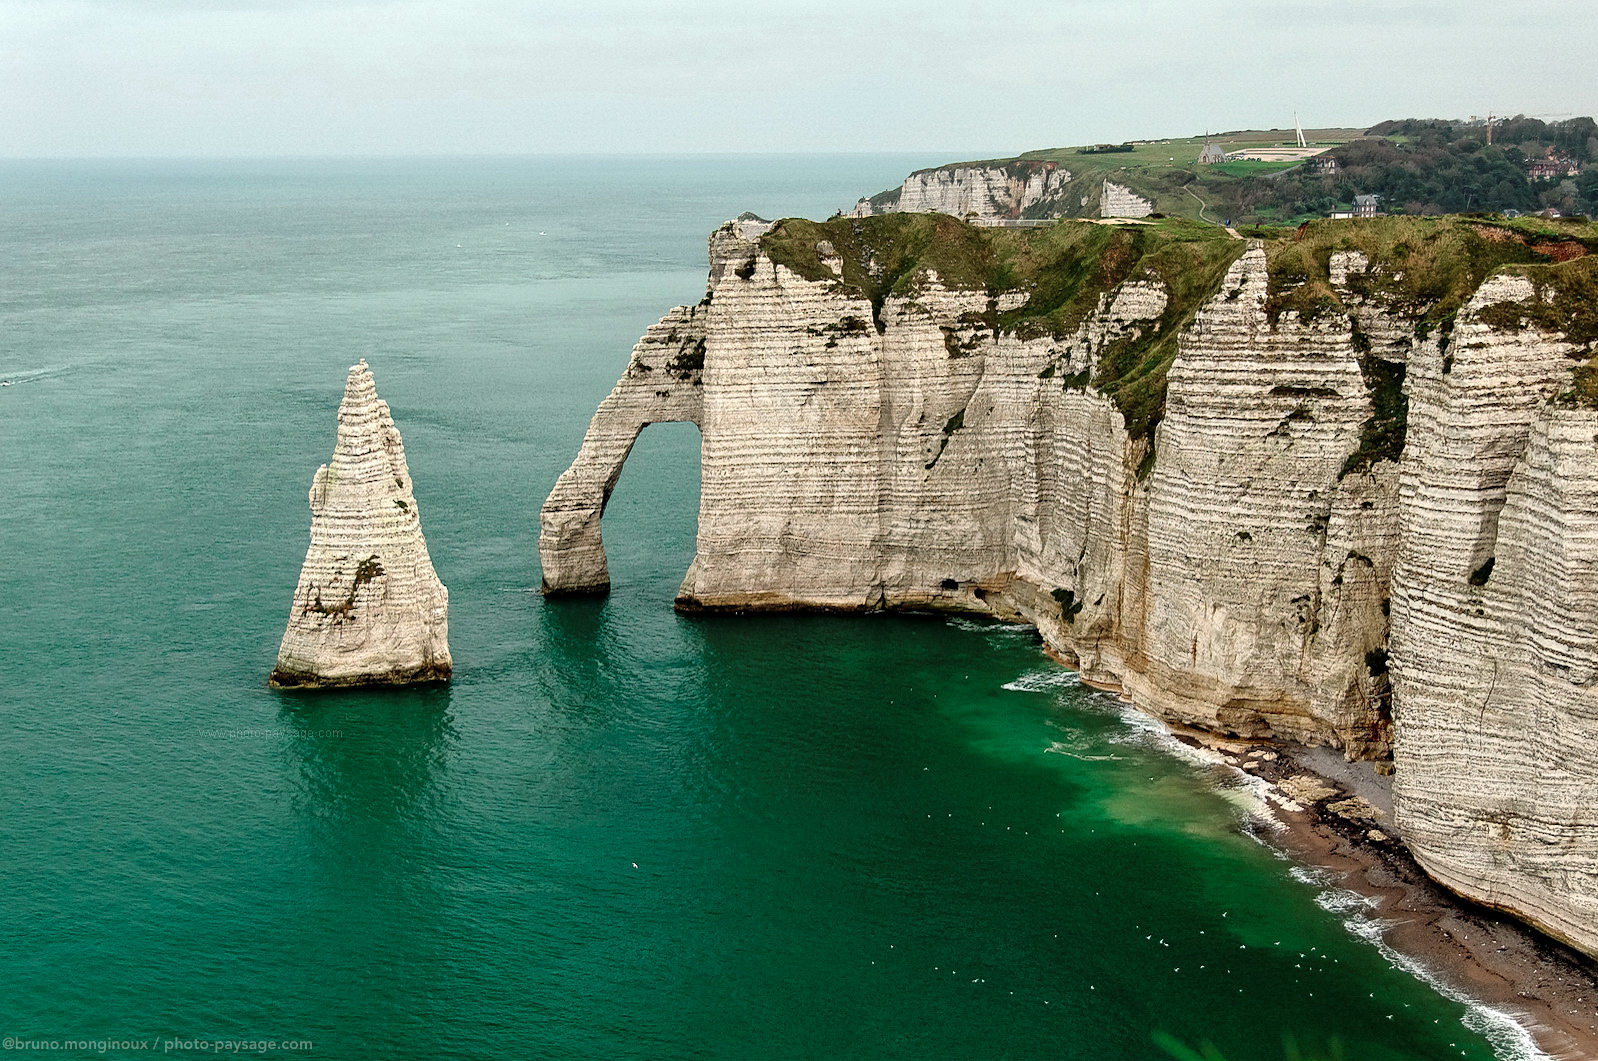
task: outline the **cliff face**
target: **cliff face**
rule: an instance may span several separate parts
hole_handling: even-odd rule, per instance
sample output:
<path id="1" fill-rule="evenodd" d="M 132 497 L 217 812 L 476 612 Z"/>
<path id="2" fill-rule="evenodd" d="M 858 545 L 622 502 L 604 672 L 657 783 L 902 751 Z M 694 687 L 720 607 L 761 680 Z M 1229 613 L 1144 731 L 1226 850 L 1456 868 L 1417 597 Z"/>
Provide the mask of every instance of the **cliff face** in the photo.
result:
<path id="1" fill-rule="evenodd" d="M 1234 734 L 1336 744 L 1362 756 L 1384 750 L 1387 735 L 1381 686 L 1369 672 L 1364 655 L 1386 639 L 1382 608 L 1394 535 L 1391 461 L 1343 474 L 1372 408 L 1349 320 L 1340 316 L 1304 321 L 1289 312 L 1273 324 L 1267 311 L 1267 261 L 1257 244 L 1234 266 L 1186 334 L 1171 373 L 1166 411 L 1156 439 L 1157 459 L 1147 487 L 1147 554 L 1136 589 L 1135 664 L 1122 670 L 1133 697 L 1168 718 Z"/>
<path id="2" fill-rule="evenodd" d="M 364 360 L 351 368 L 338 414 L 338 434 L 332 461 L 316 471 L 309 497 L 312 514 L 311 538 L 270 685 L 307 687 L 394 684 L 449 679 L 453 667 L 447 641 L 448 592 L 435 574 L 423 536 L 403 446 L 386 402 L 378 399 L 372 375 Z"/>
<path id="3" fill-rule="evenodd" d="M 1155 212 L 1155 202 L 1122 184 L 1078 175 L 1052 161 L 1017 159 L 1000 162 L 959 164 L 914 172 L 900 186 L 858 201 L 850 214 L 860 218 L 889 213 L 944 213 L 980 224 L 1067 217 L 1144 218 Z"/>
<path id="4" fill-rule="evenodd" d="M 1100 217 L 1116 217 L 1139 218 L 1146 217 L 1154 212 L 1154 202 L 1136 194 L 1129 188 L 1105 179 L 1103 183 L 1100 199 Z"/>
<path id="5" fill-rule="evenodd" d="M 1598 953 L 1598 786 L 1598 415 L 1578 402 L 1552 402 L 1571 382 L 1573 359 L 1590 353 L 1558 333 L 1533 326 L 1505 331 L 1482 320 L 1507 306 L 1540 306 L 1540 293 L 1528 278 L 1502 275 L 1484 285 L 1460 319 L 1446 356 L 1431 348 L 1413 362 L 1410 441 L 1402 463 L 1403 540 L 1394 576 L 1392 657 L 1399 723 L 1394 800 L 1410 847 L 1436 879 L 1480 902 L 1516 913 L 1589 953 Z"/>
<path id="6" fill-rule="evenodd" d="M 1597 579 L 1583 565 L 1598 546 L 1598 456 L 1583 408 L 1550 413 L 1547 400 L 1571 381 L 1573 347 L 1544 326 L 1558 313 L 1500 266 L 1549 260 L 1526 239 L 1458 222 L 1314 226 L 1301 241 L 1248 245 L 1192 223 L 984 231 L 947 219 L 902 216 L 718 232 L 706 301 L 668 315 L 644 340 L 545 508 L 542 550 L 551 591 L 604 585 L 597 521 L 637 429 L 653 419 L 694 419 L 704 434 L 698 550 L 677 602 L 682 609 L 945 609 L 1026 619 L 1091 682 L 1125 689 L 1145 711 L 1224 734 L 1335 745 L 1353 758 L 1389 755 L 1397 713 L 1400 827 L 1425 865 L 1456 891 L 1511 909 L 1597 952 L 1598 889 L 1592 862 L 1568 858 L 1598 792 L 1587 684 L 1598 671 Z M 656 386 L 661 360 L 690 341 L 703 357 L 675 386 Z M 1530 779 L 1552 765 L 1560 781 L 1533 799 Z M 1548 722 L 1541 746 L 1523 740 L 1528 714 Z M 1484 588 L 1468 580 L 1496 548 L 1496 566 Z M 1542 560 L 1558 538 L 1560 567 Z M 1390 708 L 1389 651 L 1398 698 Z"/>
<path id="7" fill-rule="evenodd" d="M 1058 216 L 1065 212 L 1058 203 L 1073 175 L 1053 162 L 1011 161 L 999 163 L 972 163 L 918 171 L 909 175 L 900 187 L 857 202 L 853 215 L 859 217 L 892 212 L 936 212 L 977 220 L 998 220 Z"/>

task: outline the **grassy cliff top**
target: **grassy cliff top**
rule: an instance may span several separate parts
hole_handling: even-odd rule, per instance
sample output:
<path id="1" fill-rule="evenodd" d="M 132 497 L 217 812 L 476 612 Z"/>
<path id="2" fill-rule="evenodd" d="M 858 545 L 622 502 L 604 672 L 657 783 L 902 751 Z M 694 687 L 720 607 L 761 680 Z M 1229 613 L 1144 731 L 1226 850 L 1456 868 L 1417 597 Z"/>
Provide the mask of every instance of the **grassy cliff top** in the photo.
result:
<path id="1" fill-rule="evenodd" d="M 1166 372 L 1178 353 L 1177 339 L 1201 307 L 1219 288 L 1225 272 L 1246 246 L 1215 227 L 1177 218 L 1125 226 L 1073 221 L 1032 229 L 980 228 L 940 214 L 890 214 L 864 218 L 836 218 L 825 223 L 786 218 L 761 240 L 768 257 L 811 280 L 830 282 L 869 301 L 878 331 L 885 327 L 879 314 L 887 297 L 914 297 L 934 274 L 945 287 L 983 293 L 988 299 L 986 312 L 966 314 L 958 324 L 1031 338 L 1069 339 L 1106 293 L 1129 280 L 1146 279 L 1160 283 L 1170 295 L 1164 315 L 1135 337 L 1101 350 L 1094 378 L 1061 376 L 1062 385 L 1079 387 L 1091 383 L 1118 403 L 1135 438 L 1148 436 L 1163 413 Z M 830 245 L 842 261 L 842 275 L 839 279 L 822 260 L 822 244 Z M 1029 296 L 1015 308 L 999 310 L 998 297 L 1016 291 Z M 1058 352 L 1056 361 L 1066 361 L 1068 352 Z"/>
<path id="2" fill-rule="evenodd" d="M 1219 143 L 1228 153 L 1263 148 L 1294 148 L 1297 142 L 1294 129 L 1232 131 L 1211 136 L 1180 137 L 1132 142 L 1103 153 L 1084 147 L 1061 147 L 1026 152 L 1015 157 L 957 162 L 919 170 L 915 174 L 972 167 L 998 168 L 1017 176 L 1048 162 L 1069 171 L 1073 178 L 1059 202 L 1047 206 L 1068 216 L 1097 216 L 1098 188 L 1107 178 L 1157 203 L 1157 209 L 1169 215 L 1199 219 L 1217 222 L 1228 216 L 1255 217 L 1235 209 L 1243 189 L 1255 178 L 1279 173 L 1299 165 L 1296 161 L 1241 160 L 1217 165 L 1199 165 L 1198 158 L 1207 143 Z M 1305 130 L 1310 147 L 1331 150 L 1366 136 L 1363 129 L 1330 128 Z M 899 186 L 869 197 L 875 209 L 889 209 L 899 201 Z"/>
<path id="3" fill-rule="evenodd" d="M 1481 306 L 1476 318 L 1498 330 L 1516 332 L 1529 328 L 1559 336 L 1576 346 L 1571 384 L 1554 399 L 1562 405 L 1598 410 L 1598 224 L 1586 219 L 1452 215 L 1441 217 L 1403 217 L 1313 222 L 1298 233 L 1278 229 L 1268 248 L 1270 292 L 1267 310 L 1273 317 L 1292 309 L 1309 319 L 1325 313 L 1344 314 L 1348 309 L 1329 281 L 1329 262 L 1337 251 L 1356 251 L 1366 256 L 1369 268 L 1349 274 L 1349 288 L 1387 310 L 1414 321 L 1416 339 L 1436 334 L 1444 356 L 1444 371 L 1453 362 L 1449 349 L 1457 313 L 1492 274 L 1501 272 L 1528 278 L 1534 290 L 1530 298 Z M 1362 357 L 1368 375 L 1382 370 Z M 1396 449 L 1375 456 L 1397 458 Z"/>
<path id="4" fill-rule="evenodd" d="M 1270 274 L 1270 300 L 1266 308 L 1273 318 L 1290 309 L 1309 319 L 1329 312 L 1346 313 L 1347 309 L 1329 281 L 1330 260 L 1336 252 L 1351 251 L 1365 255 L 1370 267 L 1350 276 L 1350 286 L 1357 294 L 1415 322 L 1418 337 L 1437 329 L 1450 332 L 1455 314 L 1488 277 L 1501 268 L 1524 273 L 1559 290 L 1564 277 L 1581 272 L 1586 264 L 1569 270 L 1556 263 L 1573 263 L 1598 250 L 1598 224 L 1582 219 L 1451 215 L 1442 217 L 1391 217 L 1311 222 L 1300 231 L 1266 228 L 1247 233 L 1266 237 Z M 1554 300 L 1539 320 L 1558 331 L 1569 331 L 1582 315 L 1580 300 L 1573 296 Z"/>
<path id="5" fill-rule="evenodd" d="M 1015 291 L 1030 295 L 1020 307 L 995 313 L 994 328 L 1030 337 L 1047 334 L 1064 339 L 1096 307 L 1100 296 L 1125 281 L 1143 276 L 1160 279 L 1173 291 L 1188 289 L 1194 267 L 1204 261 L 1233 261 L 1243 246 L 1223 230 L 1184 219 L 1165 218 L 1147 223 L 1123 225 L 1068 221 L 1040 228 L 994 228 L 974 226 L 946 214 L 892 214 L 861 218 L 838 217 L 826 222 L 783 219 L 761 241 L 768 257 L 809 279 L 836 282 L 868 299 L 877 310 L 889 295 L 912 296 L 933 272 L 946 288 L 984 292 L 992 298 Z M 829 244 L 842 260 L 841 280 L 822 260 L 821 244 Z"/>
<path id="6" fill-rule="evenodd" d="M 1095 145 L 1058 147 L 1028 151 L 1012 157 L 954 162 L 917 170 L 916 174 L 971 167 L 1007 168 L 1027 163 L 1055 162 L 1074 172 L 1092 172 L 1113 176 L 1114 171 L 1166 170 L 1174 168 L 1190 170 L 1196 165 L 1200 153 L 1208 143 L 1217 143 L 1230 152 L 1259 148 L 1296 147 L 1295 130 L 1235 130 L 1208 136 L 1177 137 L 1130 142 L 1126 145 L 1111 145 L 1132 148 L 1101 153 L 1092 150 Z M 1347 128 L 1305 129 L 1306 139 L 1311 146 L 1328 150 L 1366 136 L 1364 129 Z M 1281 164 L 1244 162 L 1243 166 L 1277 167 Z"/>
<path id="7" fill-rule="evenodd" d="M 986 294 L 987 311 L 967 314 L 961 325 L 1030 338 L 1070 339 L 1106 293 L 1128 280 L 1158 281 L 1170 294 L 1166 311 L 1153 326 L 1100 349 L 1093 377 L 1059 375 L 1066 387 L 1092 385 L 1116 401 L 1134 438 L 1147 437 L 1163 415 L 1167 372 L 1178 352 L 1178 337 L 1220 288 L 1224 274 L 1246 247 L 1220 228 L 1176 217 L 1120 225 L 1068 220 L 1042 228 L 979 228 L 945 214 L 893 214 L 819 222 L 785 218 L 761 239 L 768 257 L 810 280 L 831 283 L 869 302 L 878 331 L 885 329 L 880 312 L 887 297 L 914 297 L 935 274 L 944 287 Z M 1588 344 L 1598 341 L 1598 224 L 1582 220 L 1487 216 L 1401 217 L 1312 222 L 1301 229 L 1261 229 L 1270 269 L 1268 312 L 1273 322 L 1290 310 L 1307 319 L 1350 311 L 1329 281 L 1331 257 L 1342 250 L 1362 253 L 1370 266 L 1351 274 L 1349 285 L 1358 294 L 1414 322 L 1416 337 L 1451 333 L 1456 313 L 1488 277 L 1502 268 L 1529 276 L 1540 291 L 1536 301 L 1489 307 L 1483 318 L 1499 327 L 1537 326 Z M 1597 364 L 1568 399 L 1598 404 Z M 1018 306 L 1000 311 L 999 296 L 1018 292 L 1028 295 Z M 822 259 L 828 246 L 842 264 L 841 278 Z"/>
<path id="8" fill-rule="evenodd" d="M 1208 142 L 1220 144 L 1228 153 L 1260 148 L 1291 148 L 1297 146 L 1296 133 L 1291 129 L 1233 131 L 1206 136 L 1180 137 L 1132 142 L 1132 152 L 1086 153 L 1079 147 L 1063 147 L 1026 152 L 1017 157 L 1024 160 L 1055 161 L 1074 171 L 1094 170 L 1113 177 L 1110 171 L 1193 170 L 1201 152 Z M 1348 128 L 1305 129 L 1305 138 L 1311 146 L 1329 150 L 1365 136 L 1365 130 Z M 1241 165 L 1259 167 L 1264 171 L 1283 167 L 1279 164 L 1255 162 Z M 1213 171 L 1219 167 L 1205 167 Z"/>

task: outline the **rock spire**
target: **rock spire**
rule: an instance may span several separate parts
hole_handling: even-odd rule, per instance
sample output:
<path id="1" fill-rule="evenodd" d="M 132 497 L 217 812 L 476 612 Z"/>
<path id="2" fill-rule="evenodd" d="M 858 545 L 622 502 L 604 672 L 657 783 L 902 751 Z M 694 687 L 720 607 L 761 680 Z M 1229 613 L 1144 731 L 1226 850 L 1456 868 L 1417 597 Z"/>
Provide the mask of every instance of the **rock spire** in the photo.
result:
<path id="1" fill-rule="evenodd" d="M 448 680 L 453 666 L 447 642 L 448 592 L 434 571 L 423 535 L 401 439 L 386 403 L 378 398 L 372 374 L 364 359 L 350 369 L 338 416 L 338 433 L 332 461 L 316 471 L 309 496 L 312 519 L 310 543 L 270 684 L 282 688 L 396 684 Z"/>

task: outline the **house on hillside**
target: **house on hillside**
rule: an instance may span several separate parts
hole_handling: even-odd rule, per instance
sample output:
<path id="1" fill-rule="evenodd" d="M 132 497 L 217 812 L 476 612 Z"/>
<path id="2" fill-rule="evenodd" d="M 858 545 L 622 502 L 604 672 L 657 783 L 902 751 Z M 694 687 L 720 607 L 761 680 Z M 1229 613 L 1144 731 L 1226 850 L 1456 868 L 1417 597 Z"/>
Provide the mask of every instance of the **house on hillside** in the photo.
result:
<path id="1" fill-rule="evenodd" d="M 1340 169 L 1340 163 L 1337 157 L 1328 154 L 1312 157 L 1306 160 L 1306 168 L 1311 174 L 1324 175 L 1336 174 Z"/>
<path id="2" fill-rule="evenodd" d="M 1227 161 L 1227 154 L 1219 143 L 1207 142 L 1198 158 L 1198 163 L 1202 165 L 1215 165 Z"/>
<path id="3" fill-rule="evenodd" d="M 1570 176 L 1576 176 L 1580 169 L 1579 164 L 1573 159 L 1558 155 L 1553 147 L 1549 147 L 1544 158 L 1529 160 L 1528 165 L 1528 177 L 1532 180 L 1555 180 Z"/>
<path id="4" fill-rule="evenodd" d="M 1328 215 L 1332 219 L 1368 218 L 1377 216 L 1380 196 L 1375 194 L 1355 195 L 1352 209 L 1335 210 Z"/>

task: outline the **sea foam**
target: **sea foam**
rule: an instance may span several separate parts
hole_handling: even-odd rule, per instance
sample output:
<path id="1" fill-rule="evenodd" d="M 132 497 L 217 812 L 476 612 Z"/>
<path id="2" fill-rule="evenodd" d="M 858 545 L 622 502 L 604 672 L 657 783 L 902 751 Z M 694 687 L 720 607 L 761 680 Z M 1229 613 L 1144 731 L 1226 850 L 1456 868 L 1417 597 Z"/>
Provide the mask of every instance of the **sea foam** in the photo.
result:
<path id="1" fill-rule="evenodd" d="M 1082 685 L 1078 672 L 1065 669 L 1044 670 L 1025 674 L 1002 686 L 1004 690 L 1023 692 L 1046 692 L 1058 689 L 1078 687 Z"/>

